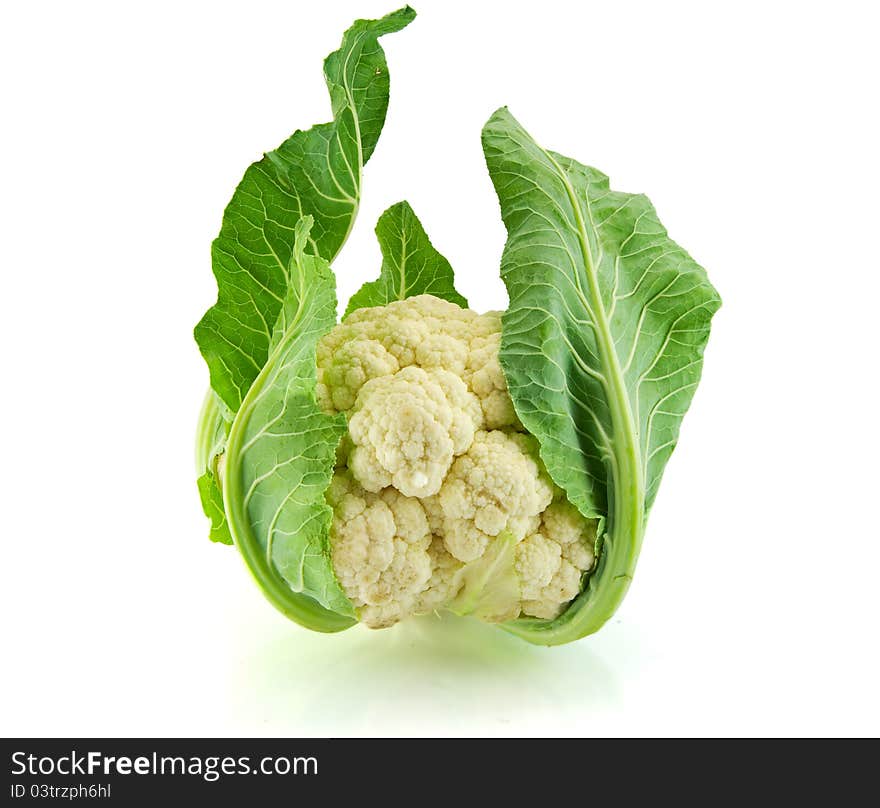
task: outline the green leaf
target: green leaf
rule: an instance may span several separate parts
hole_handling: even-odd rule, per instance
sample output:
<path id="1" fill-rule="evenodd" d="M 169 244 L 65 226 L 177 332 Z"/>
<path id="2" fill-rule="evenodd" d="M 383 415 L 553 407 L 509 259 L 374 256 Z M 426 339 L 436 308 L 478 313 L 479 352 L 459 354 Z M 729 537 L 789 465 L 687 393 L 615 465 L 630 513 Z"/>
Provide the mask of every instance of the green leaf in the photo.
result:
<path id="1" fill-rule="evenodd" d="M 246 394 L 230 430 L 225 457 L 223 497 L 231 533 L 250 570 L 271 602 L 290 618 L 316 631 L 338 631 L 354 624 L 354 610 L 335 578 L 329 556 L 329 529 L 333 513 L 323 497 L 332 477 L 337 444 L 347 428 L 344 415 L 324 415 L 316 401 L 316 346 L 319 338 L 336 323 L 335 281 L 327 260 L 305 253 L 312 218 L 307 217 L 296 224 L 295 242 L 286 276 L 287 293 L 279 318 L 284 327 L 265 365 Z"/>
<path id="2" fill-rule="evenodd" d="M 384 257 L 378 280 L 365 283 L 351 298 L 346 309 L 345 316 L 357 309 L 385 305 L 393 301 L 423 294 L 431 294 L 467 308 L 467 300 L 455 290 L 452 266 L 433 246 L 421 224 L 409 204 L 404 201 L 391 206 L 379 218 L 375 231 Z"/>
<path id="3" fill-rule="evenodd" d="M 539 146 L 505 108 L 492 115 L 483 131 L 483 148 L 508 234 L 501 269 L 511 303 L 502 320 L 501 360 L 515 408 L 527 430 L 538 438 L 547 471 L 586 517 L 607 517 L 598 564 L 582 593 L 562 616 L 553 621 L 519 620 L 508 624 L 509 630 L 535 643 L 558 644 L 594 632 L 613 614 L 628 588 L 640 549 L 647 514 L 699 379 L 711 318 L 721 303 L 704 270 L 667 235 L 647 197 L 611 191 L 606 175 Z"/>
<path id="4" fill-rule="evenodd" d="M 210 541 L 231 545 L 233 541 L 226 518 L 219 482 L 213 472 L 207 471 L 197 479 L 197 483 L 203 510 L 212 522 L 209 531 Z"/>
<path id="5" fill-rule="evenodd" d="M 416 14 L 409 6 L 378 20 L 359 20 L 345 33 L 340 49 L 326 58 L 324 70 L 335 120 L 294 134 L 277 149 L 249 167 L 225 211 L 220 233 L 212 246 L 212 264 L 218 287 L 218 300 L 195 327 L 195 338 L 210 370 L 211 386 L 233 413 L 268 359 L 273 328 L 285 297 L 286 270 L 291 258 L 293 228 L 307 213 L 315 219 L 309 243 L 313 252 L 331 262 L 349 235 L 359 205 L 362 169 L 374 150 L 383 125 L 388 104 L 389 78 L 383 50 L 377 41 L 380 36 L 403 29 Z"/>

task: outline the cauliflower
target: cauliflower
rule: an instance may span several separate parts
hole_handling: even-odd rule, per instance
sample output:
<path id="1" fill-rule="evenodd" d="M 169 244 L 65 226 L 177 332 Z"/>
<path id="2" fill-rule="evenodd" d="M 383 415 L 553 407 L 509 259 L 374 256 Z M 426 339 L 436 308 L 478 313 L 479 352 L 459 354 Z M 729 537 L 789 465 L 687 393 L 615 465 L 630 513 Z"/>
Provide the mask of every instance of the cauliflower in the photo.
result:
<path id="1" fill-rule="evenodd" d="M 371 379 L 360 388 L 349 423 L 349 434 L 354 446 L 349 458 L 349 466 L 354 476 L 366 490 L 377 492 L 391 484 L 408 496 L 430 496 L 439 490 L 455 456 L 467 451 L 482 420 L 479 402 L 460 379 L 449 371 L 408 366 L 396 373 Z"/>
<path id="2" fill-rule="evenodd" d="M 337 467 L 326 499 L 334 511 L 330 535 L 332 564 L 338 580 L 365 625 L 377 628 L 390 626 L 407 616 L 449 609 L 495 622 L 525 615 L 552 619 L 578 594 L 584 574 L 592 567 L 596 522 L 584 519 L 553 485 L 540 460 L 536 441 L 521 431 L 499 362 L 501 322 L 499 313 L 478 314 L 430 295 L 421 295 L 379 307 L 356 310 L 318 344 L 318 400 L 325 412 L 346 414 L 349 429 L 337 452 Z"/>
<path id="3" fill-rule="evenodd" d="M 198 493 L 215 542 L 235 544 L 264 594 L 285 616 L 313 630 L 336 632 L 360 622 L 382 628 L 414 614 L 444 610 L 505 624 L 504 629 L 534 644 L 559 645 L 595 632 L 614 614 L 632 580 L 651 505 L 701 373 L 711 320 L 721 301 L 704 272 L 667 234 L 647 197 L 612 191 L 608 177 L 593 168 L 543 149 L 505 107 L 494 112 L 482 129 L 483 152 L 507 232 L 500 273 L 511 301 L 507 311 L 477 314 L 456 288 L 453 266 L 436 248 L 409 203 L 401 200 L 380 214 L 375 230 L 382 258 L 378 277 L 361 285 L 349 300 L 340 324 L 333 262 L 354 227 L 358 198 L 365 164 L 374 150 L 388 101 L 388 69 L 379 38 L 405 27 L 415 14 L 408 6 L 380 19 L 357 21 L 324 64 L 334 119 L 311 129 L 301 129 L 249 169 L 229 203 L 211 253 L 218 298 L 195 327 L 195 338 L 210 370 L 211 390 L 202 409 L 197 434 Z M 352 137 L 366 123 L 369 138 Z"/>
<path id="4" fill-rule="evenodd" d="M 393 624 L 411 612 L 431 578 L 434 566 L 428 551 L 432 539 L 424 509 L 417 499 L 405 496 L 392 488 L 388 488 L 378 495 L 364 490 L 343 471 L 335 474 L 327 495 L 328 502 L 335 511 L 331 531 L 332 560 L 336 574 L 347 595 L 360 611 L 362 621 L 373 627 L 383 627 Z"/>
<path id="5" fill-rule="evenodd" d="M 448 551 L 462 562 L 473 561 L 481 555 L 490 541 L 504 530 L 509 530 L 516 539 L 522 539 L 540 523 L 540 515 L 552 500 L 552 486 L 547 475 L 538 467 L 536 447 L 526 435 L 498 431 L 481 431 L 466 454 L 456 460 L 435 499 L 427 504 L 438 533 L 443 537 Z"/>
<path id="6" fill-rule="evenodd" d="M 499 359 L 501 336 L 501 322 L 499 313 L 491 312 L 483 317 L 497 329 L 484 336 L 478 336 L 472 342 L 464 375 L 470 387 L 479 398 L 487 428 L 492 429 L 507 427 L 521 428 L 510 397 Z"/>

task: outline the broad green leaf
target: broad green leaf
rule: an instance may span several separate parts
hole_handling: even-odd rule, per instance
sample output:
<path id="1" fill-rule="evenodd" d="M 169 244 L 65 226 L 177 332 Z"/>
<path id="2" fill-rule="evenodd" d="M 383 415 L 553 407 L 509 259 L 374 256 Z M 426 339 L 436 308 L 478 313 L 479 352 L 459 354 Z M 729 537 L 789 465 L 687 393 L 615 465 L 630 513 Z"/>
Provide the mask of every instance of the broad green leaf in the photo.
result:
<path id="1" fill-rule="evenodd" d="M 249 389 L 234 420 L 228 438 L 223 475 L 223 497 L 232 535 L 254 577 L 273 604 L 289 617 L 314 630 L 337 631 L 354 624 L 354 610 L 335 578 L 329 556 L 329 529 L 333 513 L 323 497 L 332 477 L 337 445 L 346 428 L 344 415 L 324 415 L 316 400 L 316 347 L 318 339 L 336 323 L 335 280 L 326 260 L 305 253 L 311 219 L 307 217 L 296 224 L 296 236 L 286 278 L 287 294 L 280 317 L 285 327 L 265 365 Z"/>
<path id="2" fill-rule="evenodd" d="M 364 284 L 351 298 L 346 309 L 345 316 L 357 309 L 385 305 L 393 301 L 423 294 L 430 294 L 467 308 L 467 300 L 454 289 L 453 270 L 447 259 L 434 248 L 421 224 L 409 204 L 404 201 L 391 206 L 379 218 L 376 228 L 376 233 L 383 256 L 379 279 Z"/>
<path id="3" fill-rule="evenodd" d="M 334 120 L 294 134 L 277 149 L 249 167 L 225 211 L 220 233 L 212 246 L 212 264 L 218 287 L 218 300 L 196 326 L 195 337 L 210 370 L 211 386 L 233 413 L 268 359 L 273 328 L 286 294 L 286 270 L 291 259 L 294 227 L 305 214 L 315 218 L 310 241 L 311 251 L 331 262 L 349 235 L 359 205 L 362 169 L 374 150 L 383 125 L 388 104 L 389 78 L 383 50 L 377 41 L 380 36 L 403 29 L 416 15 L 408 6 L 379 20 L 359 20 L 345 33 L 340 49 L 326 58 L 324 72 L 331 99 Z"/>
<path id="4" fill-rule="evenodd" d="M 611 191 L 606 175 L 539 146 L 505 108 L 492 115 L 483 131 L 484 152 L 508 233 L 501 269 L 511 303 L 502 320 L 501 360 L 515 407 L 526 429 L 538 438 L 547 471 L 586 517 L 606 517 L 599 561 L 579 598 L 555 621 L 521 620 L 509 624 L 510 630 L 533 642 L 556 645 L 594 632 L 613 614 L 628 588 L 640 549 L 646 518 L 700 375 L 711 319 L 721 302 L 703 269 L 667 235 L 647 197 Z"/>

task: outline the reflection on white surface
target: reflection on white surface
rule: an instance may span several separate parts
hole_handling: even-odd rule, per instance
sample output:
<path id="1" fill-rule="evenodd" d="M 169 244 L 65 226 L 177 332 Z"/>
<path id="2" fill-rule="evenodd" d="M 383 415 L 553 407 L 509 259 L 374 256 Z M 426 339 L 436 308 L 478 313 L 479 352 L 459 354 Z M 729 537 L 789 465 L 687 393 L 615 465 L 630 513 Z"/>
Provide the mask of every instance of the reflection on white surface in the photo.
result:
<path id="1" fill-rule="evenodd" d="M 240 722 L 253 724 L 252 730 L 278 734 L 301 735 L 475 734 L 513 734 L 534 716 L 549 718 L 559 728 L 575 697 L 583 725 L 571 733 L 591 734 L 585 716 L 619 706 L 617 681 L 598 655 L 585 645 L 554 649 L 534 647 L 491 626 L 470 619 L 424 617 L 379 632 L 357 627 L 340 635 L 320 635 L 275 624 L 272 631 L 254 638 L 230 686 L 231 696 Z"/>

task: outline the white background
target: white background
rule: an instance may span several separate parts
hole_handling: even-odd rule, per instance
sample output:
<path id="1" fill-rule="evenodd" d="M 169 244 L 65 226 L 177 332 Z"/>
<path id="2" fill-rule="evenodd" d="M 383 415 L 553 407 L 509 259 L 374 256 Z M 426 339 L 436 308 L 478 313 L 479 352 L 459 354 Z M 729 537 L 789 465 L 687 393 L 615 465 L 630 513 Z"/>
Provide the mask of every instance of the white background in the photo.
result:
<path id="1" fill-rule="evenodd" d="M 459 287 L 477 309 L 506 305 L 497 267 L 505 236 L 478 142 L 482 123 L 505 103 L 541 143 L 605 170 L 619 190 L 648 192 L 669 230 L 708 270 L 725 303 L 714 324 L 703 379 L 660 490 L 634 586 L 615 619 L 596 636 L 559 649 L 536 648 L 478 623 L 424 621 L 378 633 L 358 629 L 336 636 L 317 636 L 288 623 L 263 600 L 233 548 L 209 544 L 194 485 L 193 432 L 207 376 L 190 329 L 215 297 L 208 250 L 228 198 L 247 164 L 297 129 L 329 118 L 320 64 L 352 19 L 391 11 L 394 1 L 248 3 L 27 3 L 4 5 L 0 30 L 3 91 L 0 345 L 2 352 L 2 509 L 0 733 L 25 735 L 878 734 L 878 630 L 878 224 L 877 27 L 868 3 L 457 3 L 421 0 L 411 28 L 384 39 L 393 80 L 386 131 L 366 172 L 361 219 L 336 268 L 343 298 L 379 270 L 372 228 L 385 206 L 407 197 L 457 271 Z"/>

